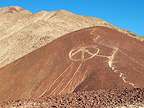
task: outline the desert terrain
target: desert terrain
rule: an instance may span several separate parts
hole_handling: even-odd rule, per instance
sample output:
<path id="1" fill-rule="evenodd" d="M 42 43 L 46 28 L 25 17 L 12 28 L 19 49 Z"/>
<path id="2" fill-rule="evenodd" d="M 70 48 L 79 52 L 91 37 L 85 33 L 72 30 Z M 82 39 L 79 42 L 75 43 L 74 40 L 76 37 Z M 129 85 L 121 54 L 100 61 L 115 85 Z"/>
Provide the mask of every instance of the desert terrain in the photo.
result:
<path id="1" fill-rule="evenodd" d="M 2 108 L 14 108 L 16 107 L 33 108 L 37 107 L 48 108 L 105 108 L 134 107 L 138 104 L 143 105 L 144 99 L 143 91 L 144 85 L 144 46 L 144 41 L 128 31 L 116 27 L 102 20 L 96 18 L 80 16 L 64 10 L 53 12 L 44 11 L 34 14 L 19 7 L 0 8 L 0 32 L 1 30 L 0 44 L 0 100 Z M 97 98 L 92 101 L 94 95 L 100 96 L 101 102 L 96 102 Z M 123 99 L 127 98 L 126 102 L 122 101 L 120 104 L 119 98 Z M 103 94 L 109 96 L 109 98 L 103 97 Z M 113 103 L 113 99 L 115 99 L 117 103 Z M 82 99 L 77 99 L 78 97 L 82 97 Z M 129 100 L 135 98 L 132 102 Z M 122 95 L 124 91 L 125 95 Z M 111 96 L 112 92 L 114 95 Z M 116 106 L 111 105 L 116 104 Z"/>

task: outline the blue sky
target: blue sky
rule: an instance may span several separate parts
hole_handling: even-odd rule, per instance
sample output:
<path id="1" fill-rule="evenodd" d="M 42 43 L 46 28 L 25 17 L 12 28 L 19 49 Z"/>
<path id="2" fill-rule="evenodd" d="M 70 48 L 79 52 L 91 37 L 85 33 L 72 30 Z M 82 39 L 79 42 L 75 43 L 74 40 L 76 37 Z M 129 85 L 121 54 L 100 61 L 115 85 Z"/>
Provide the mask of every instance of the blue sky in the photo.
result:
<path id="1" fill-rule="evenodd" d="M 119 27 L 124 28 L 128 30 L 136 33 L 139 35 L 144 36 L 144 0 L 0 0 L 0 7 L 9 6 L 16 6 L 14 5 L 20 6 L 29 10 L 33 12 L 33 13 L 37 12 L 41 10 L 56 10 L 63 9 L 68 10 L 81 15 L 89 16 L 93 16 L 104 19 L 105 20 Z"/>

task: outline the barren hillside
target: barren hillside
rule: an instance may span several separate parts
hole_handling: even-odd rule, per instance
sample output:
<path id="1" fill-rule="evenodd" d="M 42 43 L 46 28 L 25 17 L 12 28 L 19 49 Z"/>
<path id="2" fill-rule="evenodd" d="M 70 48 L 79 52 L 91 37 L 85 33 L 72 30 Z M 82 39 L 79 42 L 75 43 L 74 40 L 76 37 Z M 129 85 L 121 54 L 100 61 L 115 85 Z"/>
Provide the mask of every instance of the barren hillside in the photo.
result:
<path id="1" fill-rule="evenodd" d="M 2 67 L 29 53 L 38 48 L 45 45 L 50 42 L 59 37 L 67 33 L 81 29 L 98 25 L 105 25 L 109 24 L 104 21 L 97 19 L 92 19 L 94 18 L 80 16 L 63 10 L 51 12 L 43 11 L 35 14 L 31 14 L 31 13 L 19 7 L 7 7 L 9 8 L 4 8 L 0 9 L 0 59 L 0 67 Z"/>
<path id="2" fill-rule="evenodd" d="M 144 54 L 144 38 L 139 38 L 134 34 L 125 30 L 116 27 L 109 23 L 98 18 L 77 15 L 66 10 L 52 11 L 42 11 L 34 14 L 20 7 L 14 6 L 10 7 L 0 8 L 0 108 L 43 108 L 143 108 L 144 106 Z"/>
<path id="3" fill-rule="evenodd" d="M 42 11 L 38 13 L 34 14 L 30 12 L 19 7 L 8 7 L 6 8 L 1 8 L 0 11 L 0 67 L 2 67 L 12 62 L 37 49 L 58 38 L 59 37 L 71 32 L 85 28 L 96 26 L 104 26 L 117 29 L 118 30 L 125 33 L 129 33 L 127 31 L 119 29 L 106 22 L 102 20 L 97 18 L 80 16 L 64 10 L 48 12 L 49 11 Z"/>
<path id="4" fill-rule="evenodd" d="M 118 88 L 120 89 L 125 87 L 129 88 L 144 87 L 144 55 L 144 42 L 136 39 L 128 35 L 106 27 L 94 27 L 92 28 L 84 29 L 65 35 L 60 38 L 33 52 L 23 57 L 1 69 L 0 70 L 0 100 L 7 100 L 23 98 L 38 98 L 44 95 L 51 96 L 59 95 L 69 93 L 86 90 L 86 91 L 102 89 L 107 89 Z"/>

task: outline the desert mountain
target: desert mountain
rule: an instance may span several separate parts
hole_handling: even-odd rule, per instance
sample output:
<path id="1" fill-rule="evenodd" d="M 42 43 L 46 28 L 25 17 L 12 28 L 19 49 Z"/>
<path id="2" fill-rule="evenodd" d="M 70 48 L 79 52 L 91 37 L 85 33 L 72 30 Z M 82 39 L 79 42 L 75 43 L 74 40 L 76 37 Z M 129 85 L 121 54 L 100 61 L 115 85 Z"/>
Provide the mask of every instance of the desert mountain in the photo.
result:
<path id="1" fill-rule="evenodd" d="M 45 45 L 55 39 L 67 33 L 78 30 L 80 29 L 94 26 L 98 24 L 103 25 L 107 25 L 107 23 L 106 22 L 99 19 L 97 19 L 76 15 L 67 11 L 62 10 L 50 12 L 44 11 L 34 14 L 31 13 L 19 7 L 8 7 L 6 8 L 1 8 L 0 11 L 0 61 L 0 67 L 4 66 L 27 54 L 40 47 Z"/>
<path id="2" fill-rule="evenodd" d="M 105 26 L 110 28 L 114 28 L 122 32 L 127 33 L 126 31 L 119 29 L 104 21 L 100 19 L 91 17 L 80 16 L 64 10 L 48 12 L 49 11 L 42 11 L 38 13 L 34 14 L 30 12 L 19 7 L 7 7 L 5 8 L 1 8 L 0 11 L 0 67 L 2 67 L 12 62 L 37 49 L 58 38 L 59 37 L 71 32 L 85 28 L 96 26 Z"/>
<path id="3" fill-rule="evenodd" d="M 0 101 L 5 100 L 17 99 L 22 98 L 39 98 L 45 95 L 49 97 L 49 96 L 62 95 L 68 93 L 76 92 L 81 91 L 88 91 L 102 89 L 125 88 L 129 88 L 144 87 L 144 55 L 144 42 L 126 34 L 111 28 L 99 26 L 100 27 L 95 27 L 84 29 L 70 33 L 61 37 L 46 45 L 32 52 L 10 64 L 0 69 Z"/>

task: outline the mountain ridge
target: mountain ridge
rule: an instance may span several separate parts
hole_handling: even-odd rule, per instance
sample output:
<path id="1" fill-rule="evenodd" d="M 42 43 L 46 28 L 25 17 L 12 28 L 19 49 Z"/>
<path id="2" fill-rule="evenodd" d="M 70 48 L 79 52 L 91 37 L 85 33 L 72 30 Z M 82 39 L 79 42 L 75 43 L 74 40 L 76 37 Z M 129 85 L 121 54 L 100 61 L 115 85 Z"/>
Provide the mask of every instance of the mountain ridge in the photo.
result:
<path id="1" fill-rule="evenodd" d="M 57 38 L 65 34 L 78 30 L 85 28 L 94 26 L 96 24 L 101 24 L 101 21 L 97 21 L 90 19 L 89 18 L 73 14 L 65 11 L 51 12 L 44 11 L 36 13 L 37 14 L 30 14 L 32 13 L 25 14 L 25 10 L 19 13 L 7 13 L 7 10 L 9 10 L 9 8 L 5 8 L 2 10 L 6 10 L 6 13 L 0 13 L 0 36 L 1 34 L 0 41 L 0 67 L 2 67 L 10 63 L 27 54 L 42 46 L 43 46 Z M 20 10 L 22 9 L 19 6 Z M 102 23 L 103 25 L 103 20 Z"/>

